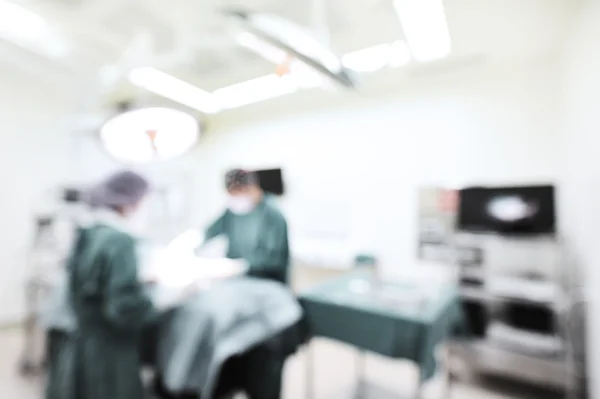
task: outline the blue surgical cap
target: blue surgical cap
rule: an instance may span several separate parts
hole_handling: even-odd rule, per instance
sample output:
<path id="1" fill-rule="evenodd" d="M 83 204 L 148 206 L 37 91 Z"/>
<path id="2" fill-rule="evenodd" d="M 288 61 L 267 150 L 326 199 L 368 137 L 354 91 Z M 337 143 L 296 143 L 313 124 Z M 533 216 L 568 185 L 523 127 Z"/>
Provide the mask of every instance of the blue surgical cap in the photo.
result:
<path id="1" fill-rule="evenodd" d="M 258 179 L 255 172 L 239 169 L 234 169 L 227 172 L 225 178 L 225 185 L 227 190 L 230 190 L 258 184 Z"/>
<path id="2" fill-rule="evenodd" d="M 101 183 L 91 189 L 88 200 L 91 206 L 101 208 L 108 208 L 134 205 L 140 201 L 149 191 L 150 185 L 142 176 L 130 171 L 121 171 L 112 175 Z"/>

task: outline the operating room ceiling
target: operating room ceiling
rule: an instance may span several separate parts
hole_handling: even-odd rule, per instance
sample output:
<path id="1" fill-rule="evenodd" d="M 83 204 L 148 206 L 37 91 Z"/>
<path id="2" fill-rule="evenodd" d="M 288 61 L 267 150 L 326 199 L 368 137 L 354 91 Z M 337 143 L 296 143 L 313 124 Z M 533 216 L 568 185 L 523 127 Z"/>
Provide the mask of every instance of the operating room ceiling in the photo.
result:
<path id="1" fill-rule="evenodd" d="M 152 66 L 157 62 L 162 70 L 208 91 L 273 72 L 274 65 L 237 45 L 229 35 L 226 21 L 220 10 L 241 5 L 247 9 L 278 14 L 315 31 L 326 31 L 331 48 L 339 55 L 404 38 L 402 26 L 394 11 L 393 0 L 246 0 L 242 1 L 222 0 L 0 0 L 0 4 L 9 2 L 20 5 L 39 16 L 39 20 L 29 20 L 19 24 L 0 18 L 0 33 L 4 33 L 2 47 L 29 53 L 28 61 L 47 66 L 48 73 L 63 73 L 81 79 L 93 79 L 102 68 L 126 60 L 129 67 Z M 445 0 L 444 5 L 452 42 L 453 54 L 464 55 L 482 54 L 494 58 L 511 58 L 553 52 L 560 44 L 566 28 L 571 0 Z"/>

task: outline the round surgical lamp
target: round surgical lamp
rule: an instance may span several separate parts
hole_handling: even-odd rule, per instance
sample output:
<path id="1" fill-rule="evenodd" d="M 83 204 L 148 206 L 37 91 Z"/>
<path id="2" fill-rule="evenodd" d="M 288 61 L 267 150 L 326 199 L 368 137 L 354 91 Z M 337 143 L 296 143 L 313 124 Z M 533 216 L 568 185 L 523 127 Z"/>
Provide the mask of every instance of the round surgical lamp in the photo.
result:
<path id="1" fill-rule="evenodd" d="M 355 88 L 356 83 L 351 74 L 342 64 L 341 59 L 337 56 L 325 45 L 312 36 L 305 28 L 286 19 L 275 15 L 237 10 L 226 10 L 225 14 L 236 21 L 241 29 L 242 36 L 237 37 L 239 43 L 258 53 L 270 61 L 274 62 L 278 65 L 277 74 L 285 74 L 286 70 L 293 69 L 293 62 L 297 61 L 323 76 L 346 88 Z"/>
<path id="2" fill-rule="evenodd" d="M 125 111 L 109 119 L 102 127 L 100 131 L 100 138 L 106 151 L 117 160 L 127 163 L 142 163 L 167 160 L 182 155 L 193 147 L 197 142 L 201 133 L 201 129 L 197 120 L 189 114 L 179 110 L 163 107 L 150 107 Z"/>

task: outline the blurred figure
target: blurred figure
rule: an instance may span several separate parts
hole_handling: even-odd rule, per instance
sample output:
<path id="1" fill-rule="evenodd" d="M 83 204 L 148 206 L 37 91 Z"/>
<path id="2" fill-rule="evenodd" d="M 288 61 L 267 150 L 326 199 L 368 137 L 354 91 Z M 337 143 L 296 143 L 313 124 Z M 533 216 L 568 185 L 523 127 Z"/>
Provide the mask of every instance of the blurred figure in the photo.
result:
<path id="1" fill-rule="evenodd" d="M 224 235 L 228 240 L 227 257 L 233 259 L 243 259 L 249 263 L 249 276 L 273 280 L 284 284 L 288 284 L 289 252 L 287 225 L 285 217 L 271 202 L 266 200 L 255 173 L 239 169 L 228 171 L 225 178 L 225 186 L 229 195 L 228 208 L 205 232 L 205 242 L 220 235 Z"/>
<path id="2" fill-rule="evenodd" d="M 67 263 L 72 251 L 76 238 L 78 228 L 85 225 L 90 222 L 91 216 L 89 212 L 89 207 L 84 198 L 85 195 L 82 190 L 73 188 L 67 188 L 62 191 L 61 202 L 59 207 L 53 218 L 53 234 L 57 241 L 57 254 L 58 258 L 56 264 L 59 269 L 63 269 Z"/>
<path id="3" fill-rule="evenodd" d="M 155 315 L 155 310 L 138 277 L 138 263 L 136 257 L 136 242 L 131 230 L 130 222 L 149 191 L 149 184 L 139 175 L 127 171 L 114 174 L 91 191 L 89 200 L 98 211 L 96 220 L 89 227 L 80 229 L 68 264 L 70 304 L 75 315 L 77 330 L 69 339 L 68 349 L 50 372 L 46 398 L 51 399 L 142 399 L 144 395 L 140 375 L 141 364 L 139 352 L 142 327 Z"/>

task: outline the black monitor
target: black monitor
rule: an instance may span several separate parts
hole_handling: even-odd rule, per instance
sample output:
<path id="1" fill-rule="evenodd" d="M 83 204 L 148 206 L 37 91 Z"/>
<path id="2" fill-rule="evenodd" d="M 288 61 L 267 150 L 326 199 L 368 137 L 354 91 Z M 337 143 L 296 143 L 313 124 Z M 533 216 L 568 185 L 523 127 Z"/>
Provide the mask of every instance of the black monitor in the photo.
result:
<path id="1" fill-rule="evenodd" d="M 81 201 L 82 197 L 82 195 L 81 190 L 73 188 L 64 188 L 62 194 L 62 200 L 67 203 L 77 203 Z"/>
<path id="2" fill-rule="evenodd" d="M 545 235 L 554 234 L 556 230 L 555 203 L 555 188 L 551 185 L 541 185 L 537 186 L 489 187 L 476 187 L 460 190 L 460 203 L 457 224 L 458 231 L 475 232 L 488 232 L 506 235 Z"/>
<path id="3" fill-rule="evenodd" d="M 282 171 L 279 167 L 275 169 L 269 169 L 259 170 L 255 171 L 258 177 L 260 187 L 267 193 L 278 195 L 283 195 L 285 190 L 284 189 L 284 184 L 282 175 Z"/>

